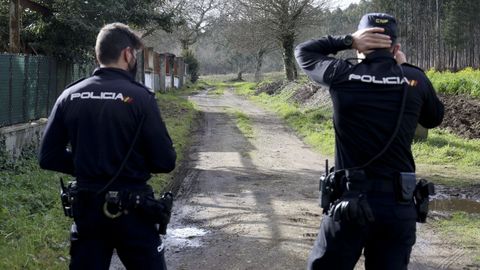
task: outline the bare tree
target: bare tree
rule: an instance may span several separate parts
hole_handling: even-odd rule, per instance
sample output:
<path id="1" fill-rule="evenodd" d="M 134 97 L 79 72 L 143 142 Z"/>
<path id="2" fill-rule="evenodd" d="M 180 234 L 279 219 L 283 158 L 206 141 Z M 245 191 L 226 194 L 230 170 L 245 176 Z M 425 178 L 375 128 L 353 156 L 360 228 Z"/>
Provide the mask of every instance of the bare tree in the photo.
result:
<path id="1" fill-rule="evenodd" d="M 166 3 L 166 5 L 162 8 L 164 12 L 175 14 L 178 19 L 179 17 L 179 24 L 174 30 L 173 35 L 177 38 L 181 45 L 182 50 L 189 50 L 190 46 L 196 43 L 200 35 L 207 29 L 221 5 L 222 1 L 218 0 L 173 0 Z"/>
<path id="2" fill-rule="evenodd" d="M 232 59 L 228 62 L 239 64 L 237 79 L 241 80 L 242 73 L 255 66 L 255 80 L 259 81 L 261 77 L 261 69 L 263 64 L 263 60 L 266 54 L 276 49 L 275 38 L 269 35 L 269 30 L 264 27 L 266 18 L 261 18 L 257 16 L 250 16 L 251 14 L 239 11 L 234 4 L 228 8 L 224 9 L 224 13 L 217 21 L 217 27 L 220 31 L 220 36 L 224 43 L 224 47 L 228 47 Z"/>
<path id="3" fill-rule="evenodd" d="M 237 0 L 240 5 L 248 15 L 249 13 L 251 17 L 258 17 L 260 22 L 264 18 L 262 26 L 270 32 L 280 45 L 283 53 L 283 59 L 286 78 L 291 81 L 297 78 L 297 73 L 293 51 L 297 33 L 299 28 L 303 25 L 311 23 L 313 18 L 318 17 L 325 2 L 321 0 L 318 1 L 314 0 Z"/>

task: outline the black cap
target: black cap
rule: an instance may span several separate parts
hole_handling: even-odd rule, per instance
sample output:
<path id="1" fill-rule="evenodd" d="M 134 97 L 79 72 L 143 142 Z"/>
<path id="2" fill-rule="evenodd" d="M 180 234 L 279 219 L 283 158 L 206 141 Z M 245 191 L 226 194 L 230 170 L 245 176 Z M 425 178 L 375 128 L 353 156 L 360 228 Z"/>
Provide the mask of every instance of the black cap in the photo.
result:
<path id="1" fill-rule="evenodd" d="M 392 16 L 388 14 L 382 13 L 369 13 L 364 15 L 360 21 L 358 26 L 358 30 L 375 27 L 380 27 L 385 29 L 384 34 L 389 35 L 391 38 L 393 44 L 396 41 L 397 35 L 397 26 L 396 19 Z"/>

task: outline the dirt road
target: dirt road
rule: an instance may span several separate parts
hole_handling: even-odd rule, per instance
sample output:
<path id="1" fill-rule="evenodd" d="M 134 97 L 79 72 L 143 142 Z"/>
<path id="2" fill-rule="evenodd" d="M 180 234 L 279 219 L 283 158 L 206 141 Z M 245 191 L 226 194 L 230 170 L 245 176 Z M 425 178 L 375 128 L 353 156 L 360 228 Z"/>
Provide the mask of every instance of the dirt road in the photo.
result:
<path id="1" fill-rule="evenodd" d="M 171 232 L 166 239 L 168 264 L 170 269 L 303 269 L 308 252 L 318 228 L 320 210 L 317 205 L 318 178 L 321 172 L 324 158 L 310 150 L 307 146 L 287 129 L 278 118 L 235 96 L 229 90 L 222 96 L 211 96 L 206 91 L 191 98 L 203 113 L 202 130 L 195 139 L 194 146 L 190 159 L 188 176 L 183 185 L 176 203 Z M 255 137 L 247 140 L 237 127 L 232 110 L 241 110 L 251 119 Z"/>
<path id="2" fill-rule="evenodd" d="M 193 138 L 193 147 L 186 165 L 185 177 L 178 194 L 172 219 L 165 242 L 168 269 L 188 270 L 193 269 L 305 269 L 307 257 L 318 230 L 321 210 L 317 205 L 318 189 L 318 178 L 322 172 L 324 157 L 312 151 L 278 118 L 228 91 L 223 96 L 209 95 L 207 90 L 191 98 L 203 115 L 199 130 Z M 468 264 L 468 251 L 450 245 L 426 225 L 418 226 L 417 240 L 409 269 L 476 269 L 464 267 Z M 253 138 L 246 138 L 236 126 L 234 111 L 242 111 L 251 119 L 254 132 Z M 363 269 L 361 261 L 355 269 Z"/>

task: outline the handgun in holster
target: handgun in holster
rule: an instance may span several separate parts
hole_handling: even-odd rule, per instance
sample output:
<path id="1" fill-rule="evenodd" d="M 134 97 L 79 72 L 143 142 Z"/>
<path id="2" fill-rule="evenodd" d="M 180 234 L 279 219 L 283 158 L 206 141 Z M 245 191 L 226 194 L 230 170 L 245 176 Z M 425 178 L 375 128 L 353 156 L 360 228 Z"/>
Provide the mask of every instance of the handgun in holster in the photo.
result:
<path id="1" fill-rule="evenodd" d="M 344 174 L 343 172 L 334 171 L 334 167 L 329 168 L 328 164 L 328 160 L 326 160 L 325 167 L 325 173 L 320 178 L 319 184 L 320 196 L 320 206 L 322 209 L 324 214 L 327 213 L 331 205 L 340 197 L 342 192 L 341 189 L 341 182 L 343 178 Z"/>
<path id="2" fill-rule="evenodd" d="M 429 196 L 435 194 L 435 191 L 434 184 L 424 179 L 420 179 L 417 184 L 414 193 L 414 199 L 415 205 L 417 212 L 417 222 L 421 223 L 425 223 L 429 209 Z"/>
<path id="3" fill-rule="evenodd" d="M 166 192 L 161 198 L 157 200 L 152 196 L 147 196 L 135 195 L 134 201 L 134 207 L 140 211 L 144 216 L 151 220 L 158 225 L 158 230 L 160 234 L 164 235 L 166 234 L 167 226 L 170 220 L 173 203 L 173 194 L 170 192 Z"/>
<path id="4" fill-rule="evenodd" d="M 72 218 L 74 217 L 74 212 L 73 203 L 76 197 L 77 193 L 77 186 L 75 181 L 68 182 L 68 186 L 65 186 L 65 185 L 62 178 L 60 178 L 60 195 L 62 206 L 65 216 Z"/>

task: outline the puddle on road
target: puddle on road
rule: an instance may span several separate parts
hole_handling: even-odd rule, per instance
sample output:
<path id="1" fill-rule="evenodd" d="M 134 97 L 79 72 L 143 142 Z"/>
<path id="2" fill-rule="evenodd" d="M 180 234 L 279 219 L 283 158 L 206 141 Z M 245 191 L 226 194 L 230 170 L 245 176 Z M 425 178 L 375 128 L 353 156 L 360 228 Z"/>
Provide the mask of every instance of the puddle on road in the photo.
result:
<path id="1" fill-rule="evenodd" d="M 183 228 L 174 228 L 168 230 L 167 235 L 164 239 L 166 245 L 174 247 L 178 247 L 182 248 L 189 247 L 198 247 L 202 246 L 201 237 L 206 235 L 209 231 L 202 229 L 194 227 L 185 227 Z"/>
<path id="2" fill-rule="evenodd" d="M 461 211 L 469 213 L 476 213 L 476 214 L 480 213 L 480 202 L 472 200 L 464 199 L 451 198 L 447 199 L 435 199 L 430 202 L 429 209 L 437 211 L 446 211 L 450 212 L 457 211 Z"/>

